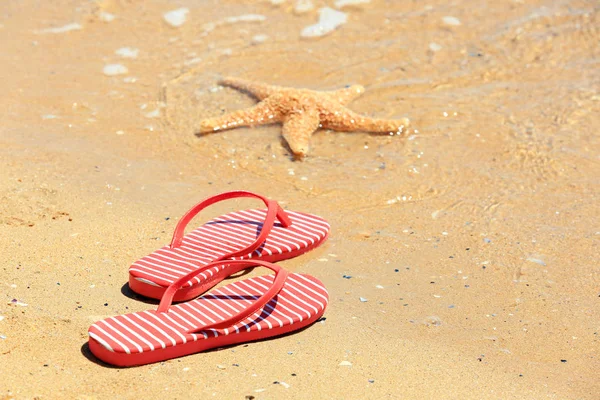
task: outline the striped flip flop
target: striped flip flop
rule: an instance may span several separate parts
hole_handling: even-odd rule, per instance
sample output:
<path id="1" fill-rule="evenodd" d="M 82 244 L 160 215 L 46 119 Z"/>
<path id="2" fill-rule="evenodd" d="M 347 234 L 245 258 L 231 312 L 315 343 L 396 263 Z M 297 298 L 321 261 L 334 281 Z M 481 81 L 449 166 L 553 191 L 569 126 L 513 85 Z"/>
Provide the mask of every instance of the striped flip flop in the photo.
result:
<path id="1" fill-rule="evenodd" d="M 316 247 L 325 241 L 329 233 L 329 224 L 323 219 L 314 215 L 284 210 L 274 201 L 253 193 L 244 191 L 232 191 L 213 196 L 197 204 L 184 215 L 177 225 L 170 245 L 163 247 L 133 263 L 129 269 L 129 286 L 135 292 L 148 297 L 160 299 L 167 287 L 184 275 L 210 262 L 227 259 L 249 259 L 273 262 L 295 257 Z M 262 200 L 268 208 L 233 212 L 216 218 L 183 236 L 185 226 L 203 209 L 219 201 L 241 197 L 248 197 Z M 175 296 L 175 301 L 185 301 L 196 297 L 203 292 L 200 281 L 207 276 L 198 276 L 187 283 Z"/>
<path id="2" fill-rule="evenodd" d="M 273 337 L 301 329 L 318 320 L 323 314 L 328 302 L 328 294 L 322 283 L 312 276 L 288 272 L 277 265 L 262 261 L 236 260 L 223 260 L 208 264 L 178 279 L 169 286 L 160 302 L 158 309 L 121 315 L 98 321 L 89 328 L 89 348 L 94 355 L 104 362 L 119 366 L 131 366 L 151 363 L 192 354 L 214 348 Z M 202 290 L 208 290 L 226 277 L 256 265 L 274 270 L 275 274 L 250 278 L 231 283 L 191 301 L 172 305 L 174 294 L 193 278 L 216 268 L 218 272 L 201 281 Z"/>

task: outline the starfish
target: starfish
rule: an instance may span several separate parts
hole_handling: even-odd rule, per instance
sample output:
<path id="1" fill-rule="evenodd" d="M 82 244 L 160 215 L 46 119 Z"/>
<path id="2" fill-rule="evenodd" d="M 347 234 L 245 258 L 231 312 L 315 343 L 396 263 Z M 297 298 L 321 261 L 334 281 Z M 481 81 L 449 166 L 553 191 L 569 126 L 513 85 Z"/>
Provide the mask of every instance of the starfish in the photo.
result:
<path id="1" fill-rule="evenodd" d="M 309 151 L 309 144 L 311 136 L 317 129 L 322 128 L 340 131 L 357 131 L 376 132 L 399 136 L 409 124 L 407 117 L 397 120 L 377 119 L 359 115 L 344 106 L 365 92 L 365 87 L 358 85 L 353 85 L 343 89 L 325 92 L 276 86 L 230 77 L 219 81 L 221 85 L 230 87 L 248 92 L 258 99 L 259 103 L 250 108 L 240 110 L 215 118 L 202 120 L 200 127 L 200 133 L 209 133 L 233 128 L 241 126 L 251 126 L 275 123 L 283 123 L 282 134 L 295 156 L 304 157 Z"/>

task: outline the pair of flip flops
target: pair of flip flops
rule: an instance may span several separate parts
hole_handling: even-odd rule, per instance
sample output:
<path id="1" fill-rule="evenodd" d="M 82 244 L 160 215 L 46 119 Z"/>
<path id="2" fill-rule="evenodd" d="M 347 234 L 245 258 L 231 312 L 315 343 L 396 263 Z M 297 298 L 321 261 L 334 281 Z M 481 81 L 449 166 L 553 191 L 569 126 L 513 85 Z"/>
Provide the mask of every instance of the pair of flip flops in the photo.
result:
<path id="1" fill-rule="evenodd" d="M 89 329 L 89 348 L 94 355 L 103 361 L 118 366 L 130 366 L 151 363 L 191 354 L 218 347 L 268 338 L 304 328 L 319 319 L 323 314 L 328 302 L 327 290 L 319 280 L 309 275 L 288 272 L 273 262 L 295 257 L 318 246 L 326 240 L 329 232 L 329 224 L 319 216 L 284 210 L 274 201 L 245 190 L 223 193 L 200 202 L 186 213 L 177 225 L 170 245 L 163 247 L 133 263 L 129 269 L 129 287 L 141 295 L 161 300 L 157 309 L 111 317 L 94 323 Z M 262 200 L 267 208 L 233 212 L 214 219 L 185 235 L 184 231 L 188 223 L 203 209 L 217 202 L 238 197 L 248 197 Z M 274 274 L 240 280 L 206 293 L 229 276 L 254 267 L 269 268 Z"/>

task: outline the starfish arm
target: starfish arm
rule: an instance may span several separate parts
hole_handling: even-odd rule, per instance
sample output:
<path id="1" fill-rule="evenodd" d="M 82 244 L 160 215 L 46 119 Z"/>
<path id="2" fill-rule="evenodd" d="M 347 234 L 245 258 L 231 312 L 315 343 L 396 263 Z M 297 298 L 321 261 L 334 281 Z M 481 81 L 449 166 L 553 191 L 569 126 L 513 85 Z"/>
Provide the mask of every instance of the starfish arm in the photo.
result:
<path id="1" fill-rule="evenodd" d="M 226 77 L 219 82 L 221 85 L 230 87 L 250 93 L 258 99 L 262 100 L 280 90 L 281 88 L 277 86 L 274 86 L 261 83 L 233 77 Z"/>
<path id="2" fill-rule="evenodd" d="M 281 121 L 281 113 L 279 109 L 275 107 L 267 100 L 257 104 L 251 108 L 238 110 L 222 116 L 201 121 L 200 126 L 200 133 L 207 133 L 234 128 L 242 126 L 251 126 L 269 124 Z"/>
<path id="3" fill-rule="evenodd" d="M 394 134 L 401 134 L 409 125 L 409 119 L 403 118 L 396 120 L 379 119 L 362 116 L 340 105 L 339 107 L 331 108 L 321 114 L 321 121 L 323 128 L 341 131 L 361 131 Z"/>
<path id="4" fill-rule="evenodd" d="M 342 105 L 345 105 L 360 96 L 365 92 L 365 88 L 360 85 L 353 85 L 346 88 L 341 89 L 333 91 L 325 92 L 330 99 Z"/>
<path id="5" fill-rule="evenodd" d="M 283 123 L 282 134 L 293 153 L 297 156 L 303 157 L 309 152 L 309 144 L 311 136 L 319 127 L 319 112 L 315 109 L 308 109 L 295 113 L 289 114 Z"/>

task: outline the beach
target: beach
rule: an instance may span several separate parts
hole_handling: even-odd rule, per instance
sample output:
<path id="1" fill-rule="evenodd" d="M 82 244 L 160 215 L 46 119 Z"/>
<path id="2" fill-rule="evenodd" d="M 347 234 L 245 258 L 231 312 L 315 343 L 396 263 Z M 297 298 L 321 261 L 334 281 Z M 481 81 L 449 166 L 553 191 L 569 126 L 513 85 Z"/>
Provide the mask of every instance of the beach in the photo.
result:
<path id="1" fill-rule="evenodd" d="M 377 0 L 349 3 L 330 1 L 75 1 L 37 2 L 26 0 L 0 4 L 0 109 L 0 254 L 0 399 L 213 398 L 238 399 L 597 399 L 600 391 L 600 205 L 600 72 L 600 10 L 596 2 L 535 0 L 478 4 L 464 0 L 421 3 Z M 330 293 L 324 318 L 300 332 L 132 368 L 115 368 L 96 360 L 87 347 L 89 325 L 110 316 L 156 308 L 156 303 L 135 295 L 127 286 L 129 265 L 169 242 L 179 218 L 201 199 L 230 190 L 248 190 L 278 201 L 284 208 L 319 215 L 332 225 L 328 240 L 313 251 L 277 264 L 291 271 L 318 277 Z M 410 118 L 411 126 L 401 135 L 319 130 L 311 138 L 309 155 L 295 159 L 276 124 L 198 134 L 200 121 L 257 104 L 249 94 L 217 84 L 226 75 L 287 87 L 333 90 L 360 83 L 367 91 L 346 107 L 365 116 L 389 119 Z M 216 204 L 193 221 L 196 225 L 226 212 L 258 206 L 247 199 Z M 329 8 L 339 20 L 332 30 L 304 30 L 317 23 L 322 9 Z"/>

